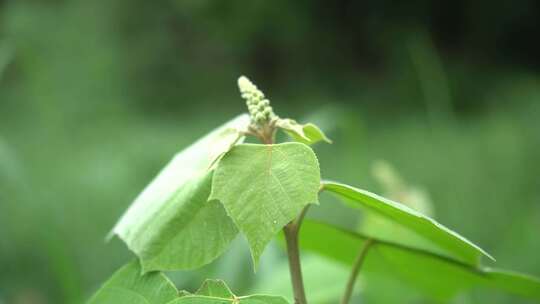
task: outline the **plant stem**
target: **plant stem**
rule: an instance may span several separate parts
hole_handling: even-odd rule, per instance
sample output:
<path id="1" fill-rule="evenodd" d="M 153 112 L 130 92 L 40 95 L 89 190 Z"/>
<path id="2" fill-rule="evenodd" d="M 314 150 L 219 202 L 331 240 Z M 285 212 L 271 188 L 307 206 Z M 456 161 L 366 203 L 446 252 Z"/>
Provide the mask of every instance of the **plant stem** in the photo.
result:
<path id="1" fill-rule="evenodd" d="M 359 273 L 370 247 L 374 244 L 374 239 L 367 239 L 361 248 L 359 253 L 355 261 L 348 280 L 346 288 L 341 301 L 341 304 L 348 304 L 352 295 L 357 277 Z"/>
<path id="2" fill-rule="evenodd" d="M 295 304 L 307 304 L 301 267 L 299 247 L 298 236 L 300 227 L 309 207 L 308 204 L 301 212 L 296 218 L 296 219 L 287 224 L 283 229 L 286 241 L 289 266 L 293 290 Z M 264 126 L 261 132 L 254 131 L 255 136 L 258 137 L 261 142 L 265 144 L 274 144 L 276 131 L 275 124 L 275 120 L 268 125 Z"/>
<path id="3" fill-rule="evenodd" d="M 303 216 L 306 213 L 303 211 L 301 215 L 294 221 L 288 224 L 283 228 L 285 236 L 287 247 L 287 251 L 291 278 L 294 296 L 294 300 L 295 304 L 307 304 L 304 287 L 299 253 L 298 233 Z M 306 207 L 304 210 L 308 209 Z"/>

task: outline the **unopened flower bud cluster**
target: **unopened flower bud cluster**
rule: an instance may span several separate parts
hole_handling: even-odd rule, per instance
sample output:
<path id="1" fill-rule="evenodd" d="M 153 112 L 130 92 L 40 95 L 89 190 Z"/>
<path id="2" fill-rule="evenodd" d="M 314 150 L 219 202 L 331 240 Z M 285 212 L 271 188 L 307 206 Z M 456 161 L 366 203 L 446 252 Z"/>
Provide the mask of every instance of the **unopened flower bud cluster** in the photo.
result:
<path id="1" fill-rule="evenodd" d="M 260 91 L 246 76 L 241 76 L 238 80 L 238 84 L 241 94 L 242 98 L 246 100 L 246 102 L 251 118 L 252 122 L 259 126 L 263 125 L 267 123 L 276 117 L 270 104 L 270 100 L 266 99 L 262 91 Z"/>

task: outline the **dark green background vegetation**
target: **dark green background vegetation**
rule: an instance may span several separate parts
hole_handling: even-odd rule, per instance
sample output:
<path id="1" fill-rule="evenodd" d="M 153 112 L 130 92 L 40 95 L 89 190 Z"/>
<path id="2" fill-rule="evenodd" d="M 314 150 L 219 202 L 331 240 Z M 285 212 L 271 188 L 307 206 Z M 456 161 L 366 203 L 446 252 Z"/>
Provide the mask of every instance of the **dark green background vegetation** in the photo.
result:
<path id="1" fill-rule="evenodd" d="M 226 1 L 190 0 L 152 1 L 51 1 L 0 1 L 0 304 L 81 303 L 116 269 L 132 256 L 117 239 L 106 245 L 104 238 L 122 212 L 173 154 L 200 136 L 245 109 L 236 87 L 236 77 L 245 73 L 268 94 L 278 115 L 316 121 L 329 134 L 335 144 L 316 146 L 324 177 L 341 180 L 377 192 L 381 190 L 369 173 L 372 162 L 381 158 L 391 162 L 409 183 L 424 187 L 431 195 L 438 220 L 476 242 L 497 258 L 497 266 L 540 276 L 540 72 L 540 7 L 536 1 L 456 1 L 444 3 L 437 1 Z M 272 247 L 263 259 L 258 281 L 252 277 L 248 248 L 240 241 L 218 262 L 195 274 L 181 273 L 173 276 L 180 287 L 193 289 L 205 277 L 224 277 L 237 292 L 271 289 L 273 271 L 283 266 L 283 252 Z M 475 291 L 456 297 L 453 303 L 518 303 L 519 299 L 486 291 Z M 309 260 L 308 275 L 320 266 L 319 260 Z M 385 303 L 370 298 L 368 303 Z"/>

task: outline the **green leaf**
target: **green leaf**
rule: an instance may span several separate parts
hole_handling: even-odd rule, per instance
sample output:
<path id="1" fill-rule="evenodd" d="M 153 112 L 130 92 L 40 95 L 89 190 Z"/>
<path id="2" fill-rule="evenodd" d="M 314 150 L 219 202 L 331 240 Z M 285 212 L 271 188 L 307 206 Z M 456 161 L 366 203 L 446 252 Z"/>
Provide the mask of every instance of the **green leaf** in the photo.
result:
<path id="1" fill-rule="evenodd" d="M 234 296 L 232 292 L 225 283 L 224 281 L 220 280 L 207 279 L 202 285 L 196 293 L 198 295 L 217 297 L 226 298 L 230 298 Z"/>
<path id="2" fill-rule="evenodd" d="M 235 296 L 222 280 L 206 280 L 198 291 L 194 294 L 185 295 L 169 303 L 170 304 L 229 304 L 227 303 L 236 304 L 286 304 L 288 303 L 283 297 L 266 295 Z"/>
<path id="3" fill-rule="evenodd" d="M 228 303 L 235 304 L 289 304 L 284 298 L 279 296 L 259 295 L 246 296 L 242 297 L 226 298 L 203 296 L 195 295 L 189 295 L 177 299 L 167 304 L 230 304 Z"/>
<path id="4" fill-rule="evenodd" d="M 87 304 L 163 304 L 168 303 L 177 297 L 177 289 L 164 275 L 158 272 L 151 272 L 141 276 L 141 268 L 138 261 L 134 260 L 117 271 L 94 295 Z"/>
<path id="5" fill-rule="evenodd" d="M 237 234 L 236 228 L 219 202 L 207 200 L 211 189 L 212 172 L 211 167 L 219 157 L 229 150 L 235 143 L 243 139 L 240 133 L 249 123 L 249 116 L 241 115 L 222 126 L 179 153 L 171 161 L 136 199 L 114 228 L 112 234 L 117 234 L 140 259 L 144 271 L 163 270 L 191 269 L 207 264 L 223 253 L 230 242 Z"/>
<path id="6" fill-rule="evenodd" d="M 223 281 L 219 280 L 206 280 L 194 295 L 186 291 L 178 291 L 168 278 L 159 272 L 150 272 L 145 274 L 141 274 L 142 270 L 137 259 L 118 270 L 94 295 L 87 304 L 229 304 L 285 304 L 289 303 L 283 297 L 277 296 L 263 295 L 235 296 Z"/>
<path id="7" fill-rule="evenodd" d="M 472 265 L 478 265 L 481 255 L 494 259 L 479 247 L 455 232 L 449 229 L 432 219 L 402 204 L 387 199 L 367 191 L 355 188 L 347 185 L 325 181 L 323 188 L 351 201 L 350 206 L 357 208 L 364 208 L 381 216 L 385 217 L 402 226 L 413 231 L 440 248 L 440 252 L 452 257 L 456 258 L 465 263 Z"/>
<path id="8" fill-rule="evenodd" d="M 540 300 L 540 280 L 524 275 L 470 265 L 454 259 L 427 251 L 381 240 L 375 240 L 369 251 L 361 273 L 367 277 L 365 282 L 369 282 L 369 275 L 383 275 L 407 285 L 420 290 L 436 299 L 449 299 L 458 292 L 477 287 L 491 288 L 530 298 Z M 369 237 L 325 224 L 306 220 L 301 228 L 300 243 L 303 249 L 314 251 L 324 256 L 344 263 L 348 265 L 352 265 L 361 247 Z"/>
<path id="9" fill-rule="evenodd" d="M 306 144 L 311 145 L 316 143 L 320 141 L 324 141 L 328 143 L 333 143 L 323 132 L 319 127 L 312 123 L 302 124 L 297 123 L 295 120 L 289 119 L 279 119 L 275 125 L 282 129 L 288 134 L 296 141 Z"/>
<path id="10" fill-rule="evenodd" d="M 320 184 L 320 173 L 318 161 L 312 149 L 302 143 L 286 143 L 274 145 L 265 145 L 245 144 L 239 145 L 230 150 L 219 162 L 214 175 L 210 199 L 220 200 L 236 225 L 246 237 L 250 246 L 255 269 L 257 266 L 259 257 L 270 240 L 287 224 L 296 217 L 307 204 L 317 203 Z"/>

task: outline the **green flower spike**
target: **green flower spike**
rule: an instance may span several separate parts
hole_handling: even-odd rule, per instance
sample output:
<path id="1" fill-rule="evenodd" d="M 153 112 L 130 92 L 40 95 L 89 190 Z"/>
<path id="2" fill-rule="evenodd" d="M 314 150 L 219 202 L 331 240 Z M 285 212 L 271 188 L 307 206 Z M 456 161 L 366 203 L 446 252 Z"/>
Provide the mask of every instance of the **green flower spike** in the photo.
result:
<path id="1" fill-rule="evenodd" d="M 268 99 L 266 99 L 264 93 L 257 88 L 247 77 L 241 76 L 238 80 L 238 85 L 242 98 L 246 100 L 246 102 L 250 115 L 253 126 L 258 127 L 263 127 L 273 120 L 278 117 L 275 115 Z"/>

